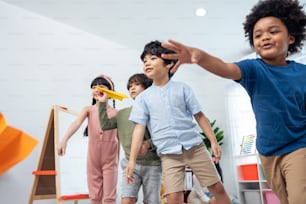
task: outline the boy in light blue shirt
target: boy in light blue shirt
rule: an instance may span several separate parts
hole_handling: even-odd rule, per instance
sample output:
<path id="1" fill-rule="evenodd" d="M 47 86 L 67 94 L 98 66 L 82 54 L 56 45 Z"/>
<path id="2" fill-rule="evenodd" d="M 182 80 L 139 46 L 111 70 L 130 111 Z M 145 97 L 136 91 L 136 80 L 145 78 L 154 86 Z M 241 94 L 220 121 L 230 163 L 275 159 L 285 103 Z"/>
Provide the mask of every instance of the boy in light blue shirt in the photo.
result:
<path id="1" fill-rule="evenodd" d="M 153 85 L 138 95 L 133 106 L 129 119 L 136 124 L 133 132 L 131 152 L 129 162 L 126 171 L 126 178 L 128 183 L 133 183 L 133 173 L 135 166 L 135 162 L 143 140 L 144 132 L 147 126 L 152 138 L 152 142 L 156 147 L 162 163 L 163 181 L 167 198 L 167 204 L 183 204 L 184 179 L 185 167 L 189 166 L 200 182 L 202 186 L 208 186 L 209 191 L 215 196 L 218 204 L 231 204 L 230 200 L 221 182 L 213 161 L 202 140 L 197 126 L 193 121 L 193 117 L 211 142 L 213 153 L 216 159 L 215 162 L 218 162 L 221 156 L 221 150 L 212 131 L 209 123 L 206 117 L 202 111 L 200 105 L 191 89 L 187 84 L 170 80 L 173 74 L 170 73 L 171 68 L 175 65 L 176 61 L 162 59 L 161 55 L 173 52 L 162 47 L 160 41 L 152 41 L 146 45 L 140 59 L 144 62 L 143 70 L 147 77 L 153 80 Z"/>

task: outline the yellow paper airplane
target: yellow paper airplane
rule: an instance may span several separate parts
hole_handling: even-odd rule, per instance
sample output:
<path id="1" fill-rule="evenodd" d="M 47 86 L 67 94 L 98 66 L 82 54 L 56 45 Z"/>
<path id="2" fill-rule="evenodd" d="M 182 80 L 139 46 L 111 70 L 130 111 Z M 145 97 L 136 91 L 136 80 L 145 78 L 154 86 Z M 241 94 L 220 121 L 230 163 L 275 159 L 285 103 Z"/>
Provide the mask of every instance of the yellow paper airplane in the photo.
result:
<path id="1" fill-rule="evenodd" d="M 113 99 L 117 100 L 121 100 L 121 102 L 124 98 L 128 98 L 128 96 L 124 94 L 113 91 L 99 86 L 96 86 L 96 87 L 100 92 L 104 92 L 107 93 L 108 96 Z"/>

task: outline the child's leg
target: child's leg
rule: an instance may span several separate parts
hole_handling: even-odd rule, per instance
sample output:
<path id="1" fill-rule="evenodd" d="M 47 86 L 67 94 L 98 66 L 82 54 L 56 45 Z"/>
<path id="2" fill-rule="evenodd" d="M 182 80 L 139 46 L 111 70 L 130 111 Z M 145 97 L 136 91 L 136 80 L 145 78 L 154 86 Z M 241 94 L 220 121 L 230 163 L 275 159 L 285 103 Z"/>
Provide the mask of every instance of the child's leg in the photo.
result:
<path id="1" fill-rule="evenodd" d="M 144 203 L 153 204 L 159 204 L 161 203 L 160 196 L 160 189 L 161 185 L 162 171 L 161 166 L 145 166 L 141 165 L 141 170 L 140 174 L 142 178 L 142 182 L 143 194 Z"/>
<path id="2" fill-rule="evenodd" d="M 167 204 L 183 204 L 184 202 L 184 197 L 183 193 L 184 189 L 184 182 L 185 168 L 186 166 L 183 160 L 183 155 L 181 154 L 170 154 L 168 155 L 160 155 L 161 160 L 162 164 L 162 170 L 163 182 L 165 189 L 165 193 L 167 197 Z"/>
<path id="3" fill-rule="evenodd" d="M 306 152 L 306 148 L 302 148 L 289 154 L 287 159 L 287 155 L 283 164 L 281 165 L 285 167 L 282 171 L 282 172 L 286 172 L 285 177 L 285 181 L 287 185 L 288 195 L 288 199 L 290 204 L 305 204 L 306 202 Z"/>
<path id="4" fill-rule="evenodd" d="M 202 144 L 185 151 L 184 158 L 201 184 L 203 186 L 207 186 L 209 190 L 213 195 L 216 199 L 218 204 L 231 204 L 230 198 L 229 197 L 225 190 L 223 185 L 220 181 L 220 177 L 212 160 L 211 156 L 208 152 L 204 144 Z"/>
<path id="5" fill-rule="evenodd" d="M 132 184 L 128 184 L 126 181 L 125 171 L 124 171 L 127 165 L 128 161 L 126 158 L 123 158 L 120 162 L 121 167 L 122 169 L 122 173 L 121 178 L 122 176 L 121 183 L 121 196 L 120 194 L 121 200 L 121 204 L 135 204 L 138 198 L 138 193 L 142 182 L 142 178 L 139 176 L 140 172 L 139 173 L 140 167 L 140 166 L 136 164 L 135 169 L 133 174 L 134 178 L 134 182 Z"/>
<path id="6" fill-rule="evenodd" d="M 282 203 L 283 204 L 288 204 L 288 194 L 286 188 L 285 182 L 281 174 L 280 164 L 282 156 L 275 156 L 265 157 L 260 155 L 261 162 L 264 173 L 269 186 L 276 194 Z"/>
<path id="7" fill-rule="evenodd" d="M 176 192 L 168 194 L 167 195 L 167 204 L 183 204 L 184 202 L 184 195 L 183 191 L 179 191 L 181 192 Z"/>
<path id="8" fill-rule="evenodd" d="M 222 204 L 231 204 L 230 198 L 229 197 L 226 192 L 222 183 L 220 182 L 218 182 L 212 185 L 207 187 L 209 191 L 213 194 L 216 199 L 217 202 L 215 203 Z"/>
<path id="9" fill-rule="evenodd" d="M 280 200 L 282 204 L 302 204 L 306 203 L 306 164 L 306 148 L 302 148 L 288 154 L 279 156 L 269 157 L 260 156 L 261 161 L 262 165 L 265 175 L 270 187 L 276 193 Z"/>

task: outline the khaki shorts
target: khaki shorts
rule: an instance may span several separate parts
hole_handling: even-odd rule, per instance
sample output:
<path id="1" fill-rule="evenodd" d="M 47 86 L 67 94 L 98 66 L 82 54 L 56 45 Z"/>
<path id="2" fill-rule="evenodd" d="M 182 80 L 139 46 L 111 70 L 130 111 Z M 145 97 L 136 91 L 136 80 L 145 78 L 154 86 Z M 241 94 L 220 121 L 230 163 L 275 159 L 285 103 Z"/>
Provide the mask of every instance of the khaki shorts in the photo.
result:
<path id="1" fill-rule="evenodd" d="M 187 166 L 191 168 L 193 172 L 197 177 L 202 186 L 210 186 L 220 181 L 220 177 L 212 160 L 212 158 L 203 143 L 199 145 L 192 148 L 188 150 L 183 149 L 183 154 L 161 154 L 160 156 L 162 164 L 162 172 L 163 182 L 165 189 L 165 194 L 184 191 L 184 187 L 185 167 Z"/>
<path id="2" fill-rule="evenodd" d="M 306 148 L 302 148 L 292 152 L 284 155 L 276 156 L 272 156 L 268 157 L 260 155 L 260 158 L 265 176 L 271 189 L 273 190 L 280 200 L 282 204 L 305 204 L 306 202 Z"/>

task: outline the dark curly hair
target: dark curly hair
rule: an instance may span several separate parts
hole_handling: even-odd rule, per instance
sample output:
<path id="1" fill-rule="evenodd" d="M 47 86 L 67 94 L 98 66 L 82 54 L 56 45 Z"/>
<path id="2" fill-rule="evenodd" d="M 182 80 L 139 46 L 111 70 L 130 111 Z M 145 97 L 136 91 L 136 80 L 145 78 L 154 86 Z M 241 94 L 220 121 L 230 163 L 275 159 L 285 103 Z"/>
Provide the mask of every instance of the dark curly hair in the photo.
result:
<path id="1" fill-rule="evenodd" d="M 148 78 L 145 74 L 141 73 L 137 73 L 137 74 L 132 75 L 129 79 L 127 83 L 127 90 L 131 89 L 130 88 L 130 85 L 133 83 L 140 83 L 143 87 L 145 89 L 152 85 L 152 79 Z"/>
<path id="2" fill-rule="evenodd" d="M 260 0 L 252 9 L 250 14 L 246 16 L 246 21 L 243 23 L 245 35 L 248 39 L 251 47 L 254 47 L 253 40 L 253 33 L 254 25 L 262 18 L 270 16 L 278 18 L 284 23 L 288 30 L 288 33 L 294 37 L 295 37 L 295 42 L 289 46 L 288 51 L 288 55 L 299 51 L 303 46 L 303 42 L 305 39 L 305 34 L 306 16 L 303 10 L 304 5 L 300 5 L 297 0 Z"/>
<path id="3" fill-rule="evenodd" d="M 140 57 L 143 62 L 145 57 L 145 56 L 149 54 L 151 55 L 155 55 L 158 57 L 163 59 L 165 65 L 171 64 L 173 62 L 173 68 L 177 61 L 178 60 L 175 60 L 165 59 L 161 57 L 162 54 L 166 54 L 175 53 L 174 51 L 167 49 L 163 47 L 162 46 L 160 41 L 156 40 L 154 41 L 152 41 L 146 44 L 142 53 Z M 174 73 L 170 73 L 170 69 L 168 74 L 170 79 L 172 77 Z"/>

